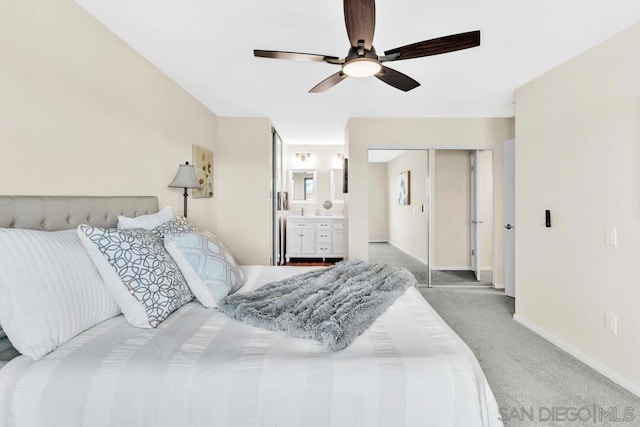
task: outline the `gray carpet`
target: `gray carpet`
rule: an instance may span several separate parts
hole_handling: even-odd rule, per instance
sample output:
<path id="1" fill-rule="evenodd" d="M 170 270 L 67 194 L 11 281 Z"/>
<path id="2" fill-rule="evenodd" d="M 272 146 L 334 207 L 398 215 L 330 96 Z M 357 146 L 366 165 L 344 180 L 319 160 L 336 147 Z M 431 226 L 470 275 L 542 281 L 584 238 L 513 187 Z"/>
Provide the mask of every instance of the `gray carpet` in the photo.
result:
<path id="1" fill-rule="evenodd" d="M 392 265 L 406 268 L 416 276 L 419 286 L 428 286 L 428 265 L 410 256 L 386 242 L 374 242 L 369 244 L 368 250 L 369 256 L 369 262 L 374 263 L 383 262 Z M 475 276 L 472 271 L 437 270 L 433 270 L 431 286 L 487 286 L 492 285 L 492 275 L 490 271 L 481 271 L 481 281 L 476 280 Z"/>
<path id="2" fill-rule="evenodd" d="M 377 242 L 375 243 L 369 243 L 369 262 L 372 263 L 384 262 L 391 265 L 405 268 L 412 272 L 418 281 L 419 286 L 426 285 L 428 280 L 428 266 L 414 258 L 409 256 L 403 252 L 388 243 Z"/>
<path id="3" fill-rule="evenodd" d="M 475 275 L 472 271 L 446 270 L 432 270 L 431 286 L 493 286 L 492 276 L 492 272 L 488 271 L 481 271 L 480 280 L 476 279 Z"/>
<path id="4" fill-rule="evenodd" d="M 485 288 L 420 288 L 424 297 L 474 352 L 482 367 L 499 405 L 506 416 L 504 426 L 531 426 L 535 425 L 554 426 L 640 426 L 640 399 L 625 390 L 563 351 L 513 320 L 514 300 L 498 290 Z M 627 407 L 632 409 L 633 421 L 623 421 Z M 596 417 L 585 421 L 575 420 L 579 417 L 593 416 L 595 411 Z M 413 264 L 410 260 L 401 260 L 399 265 L 404 266 Z M 555 422 L 550 414 L 554 407 L 556 412 Z M 393 254 L 387 261 L 400 258 L 397 254 Z M 384 258 L 382 251 L 377 256 Z M 528 413 L 523 414 L 521 407 Z M 423 266 L 417 272 L 421 274 Z M 601 414 L 599 408 L 606 412 Z"/>

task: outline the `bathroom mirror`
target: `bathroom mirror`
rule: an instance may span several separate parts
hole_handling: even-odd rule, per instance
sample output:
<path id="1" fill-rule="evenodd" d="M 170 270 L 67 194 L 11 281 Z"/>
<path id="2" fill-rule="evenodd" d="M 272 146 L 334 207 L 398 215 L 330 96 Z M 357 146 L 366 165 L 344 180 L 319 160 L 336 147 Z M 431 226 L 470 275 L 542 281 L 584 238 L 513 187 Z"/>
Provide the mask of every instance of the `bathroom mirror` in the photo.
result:
<path id="1" fill-rule="evenodd" d="M 343 169 L 330 169 L 330 198 L 333 203 L 344 203 L 343 184 Z"/>
<path id="2" fill-rule="evenodd" d="M 317 171 L 314 169 L 293 169 L 289 171 L 289 191 L 291 195 L 291 200 L 298 203 L 303 202 L 315 202 L 317 197 Z"/>

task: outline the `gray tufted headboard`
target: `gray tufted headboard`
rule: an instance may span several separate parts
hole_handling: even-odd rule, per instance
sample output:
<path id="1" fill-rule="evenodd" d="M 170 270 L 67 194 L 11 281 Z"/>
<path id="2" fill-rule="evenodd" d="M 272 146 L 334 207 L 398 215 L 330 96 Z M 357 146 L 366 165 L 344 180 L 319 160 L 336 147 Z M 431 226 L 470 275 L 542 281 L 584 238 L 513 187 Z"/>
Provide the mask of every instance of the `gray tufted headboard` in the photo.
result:
<path id="1" fill-rule="evenodd" d="M 0 228 L 13 228 L 32 229 L 52 231 L 76 228 L 80 224 L 86 223 L 100 227 L 111 228 L 117 226 L 117 215 L 123 215 L 131 217 L 158 212 L 158 201 L 156 196 L 15 196 L 0 196 Z"/>

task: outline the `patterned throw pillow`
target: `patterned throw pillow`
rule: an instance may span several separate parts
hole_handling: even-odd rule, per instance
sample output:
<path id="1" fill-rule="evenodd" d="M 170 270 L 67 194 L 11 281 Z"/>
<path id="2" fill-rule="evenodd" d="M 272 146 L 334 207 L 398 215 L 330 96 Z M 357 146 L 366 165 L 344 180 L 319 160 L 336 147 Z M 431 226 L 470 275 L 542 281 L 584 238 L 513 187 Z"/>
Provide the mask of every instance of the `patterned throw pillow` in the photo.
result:
<path id="1" fill-rule="evenodd" d="M 195 233 L 165 235 L 165 246 L 180 268 L 190 288 L 200 303 L 209 308 L 216 308 L 223 298 L 239 289 L 245 282 L 244 276 L 231 254 L 215 236 L 209 233 Z"/>
<path id="2" fill-rule="evenodd" d="M 196 228 L 185 218 L 181 216 L 177 216 L 171 220 L 164 223 L 154 228 L 152 231 L 157 235 L 164 238 L 167 234 L 177 234 L 188 233 L 196 231 Z"/>
<path id="3" fill-rule="evenodd" d="M 136 327 L 155 328 L 175 310 L 193 299 L 192 295 L 179 268 L 164 248 L 162 240 L 152 232 L 139 228 L 123 230 L 119 229 L 104 229 L 87 225 L 80 225 L 77 230 L 82 243 L 112 295 L 129 323 Z"/>

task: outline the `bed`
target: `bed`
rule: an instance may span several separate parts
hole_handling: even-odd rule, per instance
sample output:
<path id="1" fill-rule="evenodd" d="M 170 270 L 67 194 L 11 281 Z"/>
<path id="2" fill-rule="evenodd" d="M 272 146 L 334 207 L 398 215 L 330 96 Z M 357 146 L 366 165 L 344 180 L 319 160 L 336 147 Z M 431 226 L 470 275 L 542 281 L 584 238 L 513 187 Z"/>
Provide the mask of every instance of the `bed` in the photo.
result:
<path id="1" fill-rule="evenodd" d="M 415 288 L 409 288 L 371 327 L 343 351 L 327 352 L 319 343 L 261 329 L 230 319 L 215 309 L 206 309 L 195 300 L 181 307 L 155 329 L 141 329 L 130 326 L 121 315 L 102 322 L 68 341 L 38 361 L 22 355 L 14 358 L 0 369 L 0 426 L 433 426 L 501 426 L 496 402 L 478 362 L 470 350 L 438 315 Z M 1 196 L 0 201 L 0 227 L 16 227 L 52 230 L 73 228 L 86 221 L 112 227 L 119 213 L 139 214 L 157 211 L 157 199 L 148 197 L 136 198 L 12 197 Z M 249 292 L 267 283 L 310 270 L 298 267 L 241 266 L 248 282 L 237 292 Z"/>

